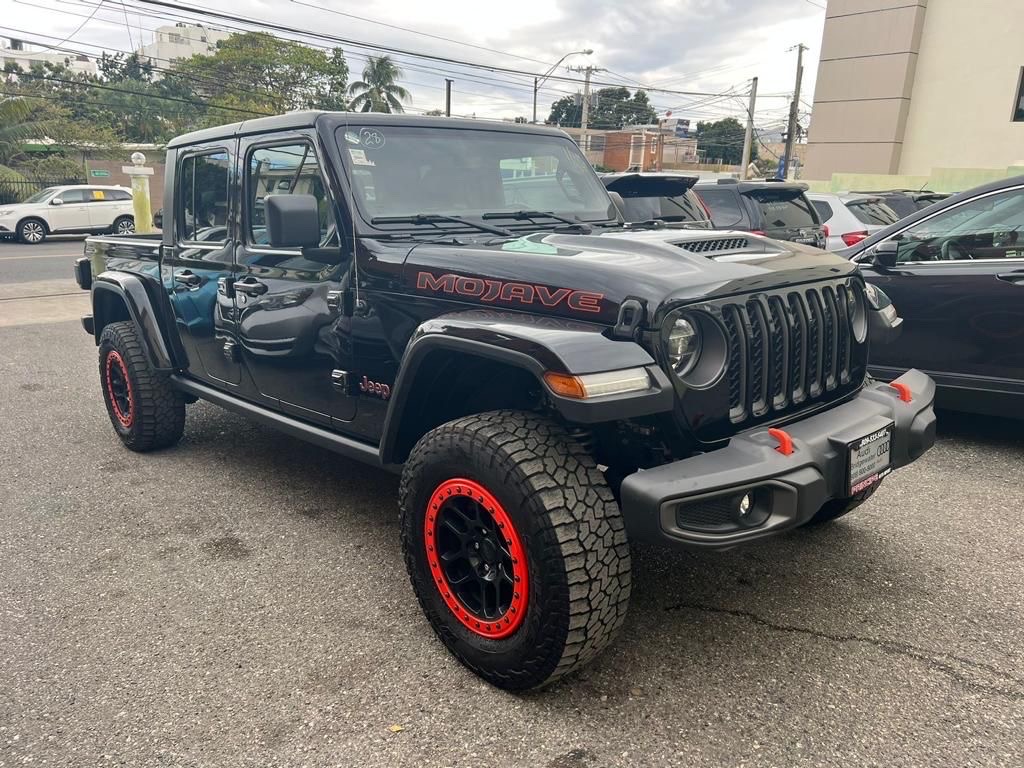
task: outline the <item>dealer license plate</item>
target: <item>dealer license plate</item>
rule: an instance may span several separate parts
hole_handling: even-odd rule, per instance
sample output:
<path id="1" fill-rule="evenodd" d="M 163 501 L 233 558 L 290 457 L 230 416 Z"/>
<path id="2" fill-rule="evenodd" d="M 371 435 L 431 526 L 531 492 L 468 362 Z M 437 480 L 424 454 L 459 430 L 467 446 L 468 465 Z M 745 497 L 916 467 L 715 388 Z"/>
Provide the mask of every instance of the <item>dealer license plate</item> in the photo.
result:
<path id="1" fill-rule="evenodd" d="M 874 485 L 891 472 L 891 446 L 893 430 L 893 424 L 891 423 L 884 428 L 858 439 L 848 445 L 848 495 L 852 496 Z"/>

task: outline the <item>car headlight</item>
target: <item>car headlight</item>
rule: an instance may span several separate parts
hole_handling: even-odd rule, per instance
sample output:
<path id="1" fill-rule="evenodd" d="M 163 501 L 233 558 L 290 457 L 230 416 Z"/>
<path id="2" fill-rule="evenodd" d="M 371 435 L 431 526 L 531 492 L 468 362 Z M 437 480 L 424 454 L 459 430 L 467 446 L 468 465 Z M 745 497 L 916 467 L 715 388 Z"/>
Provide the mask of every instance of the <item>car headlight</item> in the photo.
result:
<path id="1" fill-rule="evenodd" d="M 682 376 L 692 370 L 699 358 L 701 345 L 700 336 L 694 324 L 686 318 L 680 317 L 675 320 L 667 335 L 666 344 L 667 357 L 677 375 Z"/>

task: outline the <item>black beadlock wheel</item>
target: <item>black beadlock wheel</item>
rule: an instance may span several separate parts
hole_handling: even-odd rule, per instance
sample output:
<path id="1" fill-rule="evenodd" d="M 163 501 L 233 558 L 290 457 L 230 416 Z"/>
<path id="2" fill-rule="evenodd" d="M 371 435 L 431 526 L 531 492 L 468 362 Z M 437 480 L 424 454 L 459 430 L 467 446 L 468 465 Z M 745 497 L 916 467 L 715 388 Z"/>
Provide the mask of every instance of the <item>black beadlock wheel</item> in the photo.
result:
<path id="1" fill-rule="evenodd" d="M 133 322 L 118 322 L 106 326 L 101 334 L 99 348 L 99 369 L 102 391 L 112 425 L 125 446 L 134 451 L 142 452 L 170 446 L 178 442 L 183 433 L 185 416 L 185 401 L 183 395 L 172 387 L 166 374 L 154 371 L 148 360 Z"/>
<path id="2" fill-rule="evenodd" d="M 631 586 L 630 555 L 621 513 L 600 471 L 585 449 L 552 420 L 529 413 L 502 411 L 471 416 L 442 425 L 420 438 L 404 467 L 400 489 L 403 548 L 411 582 L 424 613 L 440 639 L 463 664 L 490 683 L 507 690 L 524 690 L 546 685 L 586 664 L 608 645 L 625 618 Z"/>
<path id="3" fill-rule="evenodd" d="M 846 515 L 858 507 L 871 497 L 880 486 L 882 482 L 878 482 L 850 498 L 833 499 L 826 502 L 812 518 L 806 522 L 803 526 L 814 526 L 830 522 Z"/>

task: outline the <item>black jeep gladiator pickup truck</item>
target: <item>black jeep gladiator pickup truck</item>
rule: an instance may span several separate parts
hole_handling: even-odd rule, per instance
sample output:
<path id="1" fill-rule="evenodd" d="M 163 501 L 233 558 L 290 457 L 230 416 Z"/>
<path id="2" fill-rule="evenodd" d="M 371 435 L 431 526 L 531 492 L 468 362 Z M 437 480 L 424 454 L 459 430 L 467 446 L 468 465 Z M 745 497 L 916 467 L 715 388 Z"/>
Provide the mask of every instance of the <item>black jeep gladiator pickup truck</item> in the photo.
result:
<path id="1" fill-rule="evenodd" d="M 835 519 L 860 504 L 889 472 L 919 458 L 934 442 L 933 382 L 915 370 L 886 385 L 865 376 L 870 335 L 892 330 L 893 316 L 866 287 L 855 265 L 817 250 L 738 232 L 624 229 L 617 208 L 575 144 L 561 131 L 525 125 L 374 114 L 296 113 L 198 131 L 168 145 L 163 234 L 89 238 L 76 268 L 78 283 L 91 291 L 92 313 L 82 323 L 98 345 L 101 388 L 113 427 L 128 449 L 145 451 L 172 446 L 183 433 L 186 404 L 202 398 L 347 456 L 401 473 L 402 546 L 415 594 L 439 638 L 469 668 L 498 687 L 521 690 L 543 685 L 585 664 L 605 647 L 624 620 L 631 588 L 629 540 L 708 548 L 726 548 L 798 526 Z"/>

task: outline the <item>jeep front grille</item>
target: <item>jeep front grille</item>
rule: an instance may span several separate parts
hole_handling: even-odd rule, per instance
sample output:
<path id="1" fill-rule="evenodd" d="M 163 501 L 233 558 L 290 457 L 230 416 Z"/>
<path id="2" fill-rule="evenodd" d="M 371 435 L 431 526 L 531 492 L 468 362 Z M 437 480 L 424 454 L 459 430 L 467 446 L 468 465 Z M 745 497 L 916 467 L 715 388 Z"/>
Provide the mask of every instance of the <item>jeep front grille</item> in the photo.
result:
<path id="1" fill-rule="evenodd" d="M 728 237 L 726 238 L 716 238 L 682 241 L 676 243 L 677 246 L 693 253 L 703 253 L 745 249 L 748 245 L 748 238 L 740 237 Z"/>
<path id="2" fill-rule="evenodd" d="M 856 282 L 813 286 L 770 295 L 758 295 L 724 304 L 721 314 L 728 334 L 729 350 L 727 370 L 730 421 L 737 424 L 773 413 L 784 413 L 843 387 L 851 382 L 852 371 L 851 290 L 861 290 Z"/>

